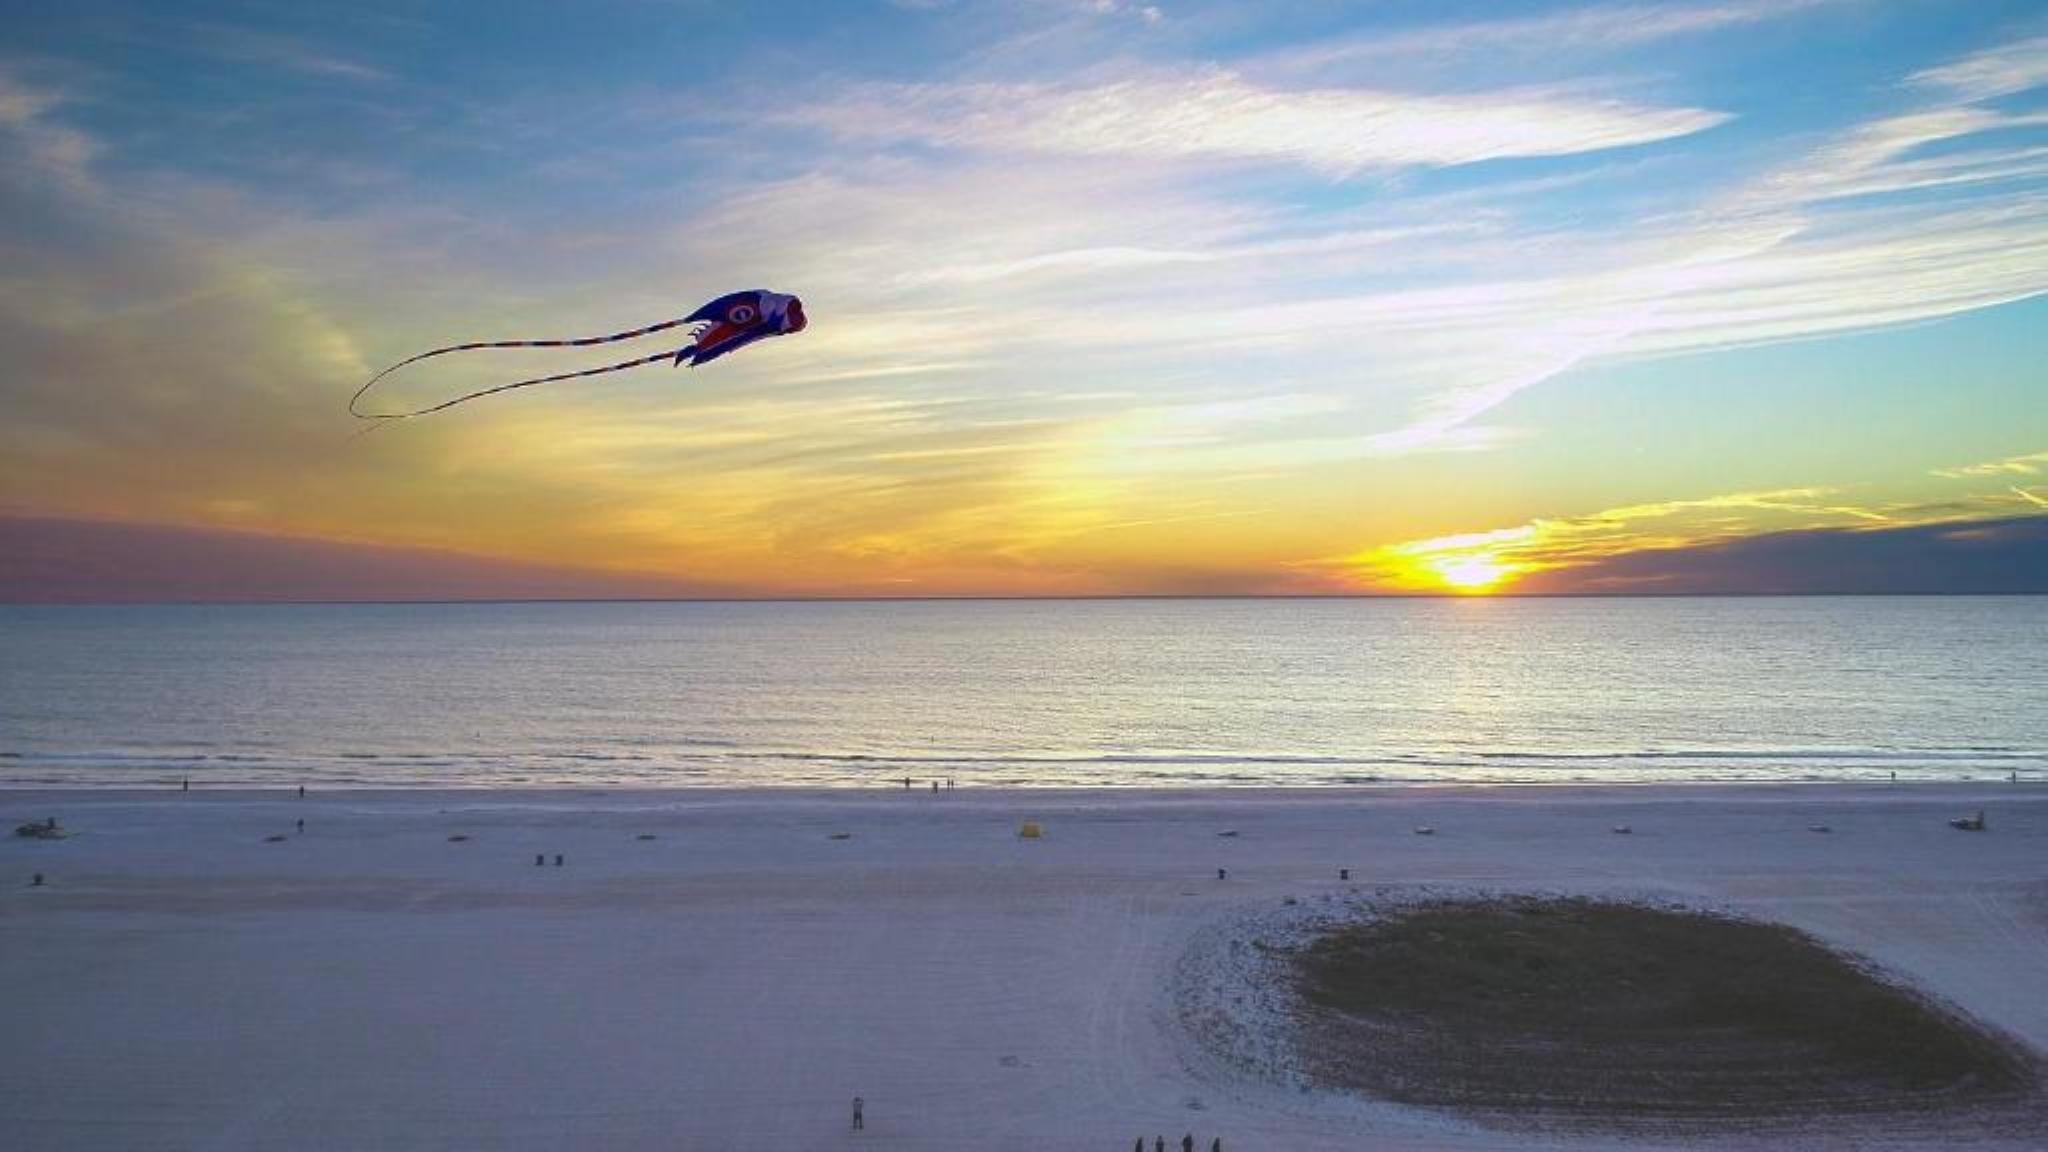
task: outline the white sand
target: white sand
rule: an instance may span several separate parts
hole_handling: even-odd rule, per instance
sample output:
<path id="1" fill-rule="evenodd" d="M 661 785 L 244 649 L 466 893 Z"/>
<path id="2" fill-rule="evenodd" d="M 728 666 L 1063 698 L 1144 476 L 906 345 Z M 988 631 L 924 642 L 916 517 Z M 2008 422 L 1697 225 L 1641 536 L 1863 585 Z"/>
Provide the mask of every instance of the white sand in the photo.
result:
<path id="1" fill-rule="evenodd" d="M 1234 1073 L 1202 1052 L 1177 1021 L 1169 985 L 1188 941 L 1224 920 L 1343 889 L 1386 885 L 1664 895 L 1791 923 L 1859 953 L 2048 1052 L 2048 787 L 2005 784 L 1212 793 L 1021 792 L 370 794 L 0 794 L 4 826 L 53 814 L 78 833 L 66 842 L 0 841 L 0 1146 L 9 1149 L 1129 1149 L 1137 1135 L 1223 1137 L 1225 1149 L 1601 1147 L 1483 1130 L 1446 1116 L 1286 1089 Z M 1989 832 L 1952 832 L 1946 818 L 1982 807 Z M 854 1095 L 867 1099 L 867 1132 L 846 1131 Z M 1017 839 L 1024 818 L 1043 822 L 1044 841 Z M 565 867 L 534 867 L 534 853 L 565 854 Z"/>

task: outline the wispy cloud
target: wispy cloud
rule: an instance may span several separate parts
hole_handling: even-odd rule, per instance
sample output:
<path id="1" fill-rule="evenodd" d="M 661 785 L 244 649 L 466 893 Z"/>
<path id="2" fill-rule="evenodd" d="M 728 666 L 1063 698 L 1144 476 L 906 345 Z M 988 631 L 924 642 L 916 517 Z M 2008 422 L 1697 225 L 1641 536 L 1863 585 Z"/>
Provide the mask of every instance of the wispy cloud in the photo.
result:
<path id="1" fill-rule="evenodd" d="M 1148 24 L 1162 24 L 1166 17 L 1165 10 L 1157 5 L 1134 2 L 1130 0 L 1078 0 L 1080 8 L 1097 16 L 1118 17 L 1134 17 Z"/>
<path id="2" fill-rule="evenodd" d="M 89 190 L 89 166 L 99 150 L 97 142 L 85 133 L 61 123 L 52 114 L 66 102 L 65 94 L 60 90 L 30 82 L 8 68 L 4 61 L 0 61 L 0 132 L 11 137 L 22 174 L 38 180 L 49 181 L 72 192 Z"/>
<path id="3" fill-rule="evenodd" d="M 1909 79 L 1919 86 L 1947 91 L 1964 100 L 1977 102 L 2024 92 L 2048 83 L 2048 36 L 2036 36 L 1986 50 L 1938 67 L 1916 73 Z"/>
<path id="4" fill-rule="evenodd" d="M 1689 135 L 1725 122 L 1726 114 L 1695 108 L 1656 108 L 1540 90 L 1450 95 L 1409 94 L 1347 88 L 1289 90 L 1260 86 L 1225 68 L 1150 74 L 1094 85 L 994 84 L 868 85 L 778 117 L 856 140 L 921 143 L 976 151 L 1281 162 L 1342 178 L 1389 167 L 1461 165 L 1514 157 L 1559 156 L 1633 146 Z"/>
<path id="5" fill-rule="evenodd" d="M 386 82 L 393 78 L 388 71 L 322 48 L 292 36 L 224 25 L 209 25 L 194 29 L 194 41 L 201 51 L 221 59 L 282 69 L 313 77 L 360 82 Z"/>
<path id="6" fill-rule="evenodd" d="M 2048 472 L 2048 450 L 1991 461 L 1956 467 L 1931 470 L 1931 475 L 1949 479 L 1962 479 L 2008 475 L 2031 476 Z"/>
<path id="7" fill-rule="evenodd" d="M 1438 22 L 1406 30 L 1353 37 L 1274 55 L 1265 66 L 1290 71 L 1387 62 L 1441 66 L 1479 56 L 1550 57 L 1610 53 L 1672 39 L 1784 19 L 1844 0 L 1731 0 L 1719 3 L 1603 4 L 1480 21 Z"/>
<path id="8" fill-rule="evenodd" d="M 1448 388 L 1413 422 L 1381 442 L 1423 448 L 1537 383 L 1589 361 L 1715 349 L 1920 321 L 2048 293 L 2048 146 L 2039 139 L 2048 116 L 1996 111 L 1978 101 L 2031 89 L 2042 83 L 2039 40 L 2012 49 L 1995 49 L 1916 76 L 1908 86 L 1937 96 L 1927 107 L 1858 125 L 1804 157 L 1712 197 L 1696 211 L 1647 224 L 1609 267 L 1477 295 L 1497 302 L 1490 320 L 1513 350 L 1487 384 Z"/>

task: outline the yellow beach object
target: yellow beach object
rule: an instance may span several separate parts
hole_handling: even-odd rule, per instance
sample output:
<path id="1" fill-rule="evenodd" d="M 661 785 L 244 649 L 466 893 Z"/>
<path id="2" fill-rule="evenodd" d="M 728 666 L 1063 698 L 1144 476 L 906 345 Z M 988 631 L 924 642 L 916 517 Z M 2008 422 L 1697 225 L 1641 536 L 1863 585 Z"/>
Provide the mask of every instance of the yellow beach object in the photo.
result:
<path id="1" fill-rule="evenodd" d="M 1042 837 L 1042 832 L 1039 824 L 1035 821 L 1024 821 L 1021 826 L 1018 833 L 1020 838 L 1031 839 L 1038 839 Z"/>

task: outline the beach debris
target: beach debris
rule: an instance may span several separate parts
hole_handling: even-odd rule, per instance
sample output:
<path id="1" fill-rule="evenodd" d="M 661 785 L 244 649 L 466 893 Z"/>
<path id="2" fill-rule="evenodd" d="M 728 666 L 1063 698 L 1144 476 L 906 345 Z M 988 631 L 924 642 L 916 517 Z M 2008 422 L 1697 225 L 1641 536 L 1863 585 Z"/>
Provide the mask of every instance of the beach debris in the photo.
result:
<path id="1" fill-rule="evenodd" d="M 290 838 L 283 834 L 273 834 L 265 838 L 266 843 L 284 842 Z"/>
<path id="2" fill-rule="evenodd" d="M 18 837 L 48 840 L 57 840 L 66 838 L 68 833 L 60 827 L 55 816 L 42 821 L 33 821 L 19 825 L 15 830 Z"/>
<path id="3" fill-rule="evenodd" d="M 758 289 L 730 293 L 710 301 L 687 316 L 612 334 L 577 338 L 472 342 L 437 348 L 410 357 L 380 371 L 356 391 L 349 401 L 350 414 L 364 421 L 399 420 L 439 412 L 481 397 L 542 384 L 585 378 L 649 365 L 666 360 L 673 365 L 701 365 L 759 340 L 802 331 L 808 322 L 798 297 Z M 443 355 L 487 349 L 579 348 L 630 340 L 686 325 L 691 327 L 691 342 L 677 349 L 662 351 L 604 366 L 531 378 L 475 390 L 448 400 L 418 408 L 387 411 L 365 411 L 359 406 L 364 396 L 384 378 L 408 365 Z"/>
<path id="4" fill-rule="evenodd" d="M 850 832 L 837 832 L 829 834 L 829 839 L 842 841 L 851 839 L 852 835 Z"/>
<path id="5" fill-rule="evenodd" d="M 1982 832 L 1986 828 L 1984 810 L 1980 810 L 1972 817 L 1960 817 L 1949 820 L 1949 826 L 1958 830 Z"/>
<path id="6" fill-rule="evenodd" d="M 448 836 L 447 839 L 450 842 L 464 842 L 469 840 L 470 838 L 467 834 L 457 833 Z"/>
<path id="7" fill-rule="evenodd" d="M 1224 830 L 1217 833 L 1217 837 L 1230 838 L 1236 838 L 1239 834 L 1237 830 Z"/>
<path id="8" fill-rule="evenodd" d="M 1022 839 L 1042 839 L 1042 829 L 1037 821 L 1025 821 L 1021 824 L 1018 835 Z"/>
<path id="9" fill-rule="evenodd" d="M 1623 835 L 1632 834 L 1632 828 L 1628 825 L 1614 825 L 1611 830 L 1614 834 Z"/>
<path id="10" fill-rule="evenodd" d="M 1349 881 L 1351 878 L 1349 868 L 1339 868 L 1339 879 L 1342 881 Z"/>
<path id="11" fill-rule="evenodd" d="M 1217 870 L 1217 879 L 1222 880 L 1227 879 L 1227 869 L 1219 867 Z"/>
<path id="12" fill-rule="evenodd" d="M 998 1061 L 1000 1066 L 1008 1068 L 1015 1068 L 1020 1067 L 1022 1062 L 1018 1056 L 1012 1054 L 1001 1056 Z"/>
<path id="13" fill-rule="evenodd" d="M 1283 906 L 1296 906 L 1299 902 L 1298 898 L 1291 896 L 1283 897 Z"/>
<path id="14" fill-rule="evenodd" d="M 1414 827 L 1414 834 L 1424 836 L 1435 835 L 1435 829 L 1431 826 L 1425 826 Z"/>
<path id="15" fill-rule="evenodd" d="M 1826 824 L 1812 824 L 1806 829 L 1810 832 L 1824 834 L 1832 832 L 1831 827 Z"/>
<path id="16" fill-rule="evenodd" d="M 45 882 L 44 874 L 40 872 L 33 873 L 31 886 L 44 886 Z"/>

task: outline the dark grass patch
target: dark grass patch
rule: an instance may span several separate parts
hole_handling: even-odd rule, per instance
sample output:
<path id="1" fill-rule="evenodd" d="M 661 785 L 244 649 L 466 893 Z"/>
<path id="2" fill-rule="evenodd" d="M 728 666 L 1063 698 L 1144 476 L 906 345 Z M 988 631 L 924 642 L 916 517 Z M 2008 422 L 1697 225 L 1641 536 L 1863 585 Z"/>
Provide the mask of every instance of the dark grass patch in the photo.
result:
<path id="1" fill-rule="evenodd" d="M 1585 900 L 1511 898 L 1427 904 L 1326 932 L 1295 956 L 1297 987 L 1309 1010 L 1302 1041 L 1311 1073 L 1323 1081 L 1408 1103 L 1540 1121 L 1593 1121 L 1605 1126 L 1897 1114 L 2033 1114 L 2041 1085 L 2037 1066 L 2023 1050 L 1921 997 L 1878 978 L 1794 929 L 1708 914 Z"/>

